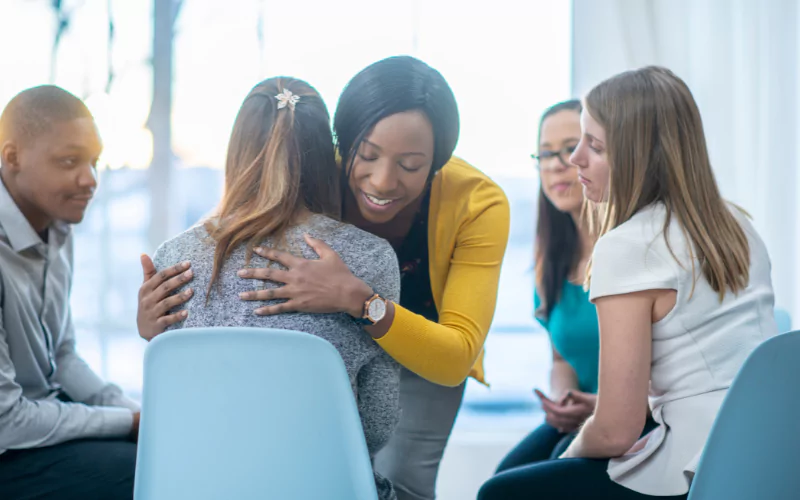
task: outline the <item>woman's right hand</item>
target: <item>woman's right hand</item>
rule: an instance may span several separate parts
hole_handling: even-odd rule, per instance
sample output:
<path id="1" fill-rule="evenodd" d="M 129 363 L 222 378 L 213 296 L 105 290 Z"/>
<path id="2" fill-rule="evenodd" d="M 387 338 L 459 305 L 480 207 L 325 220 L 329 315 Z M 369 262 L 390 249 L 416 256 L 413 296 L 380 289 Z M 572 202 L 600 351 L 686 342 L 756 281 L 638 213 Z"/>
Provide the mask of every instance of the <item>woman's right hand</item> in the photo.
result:
<path id="1" fill-rule="evenodd" d="M 141 261 L 144 277 L 144 281 L 139 291 L 138 301 L 137 324 L 140 336 L 148 341 L 166 330 L 168 326 L 184 320 L 188 315 L 187 311 L 181 311 L 170 315 L 168 311 L 183 304 L 191 298 L 193 290 L 188 288 L 180 294 L 173 295 L 173 292 L 191 280 L 193 276 L 189 262 L 180 263 L 158 272 L 149 256 L 142 254 Z"/>
<path id="2" fill-rule="evenodd" d="M 569 433 L 577 431 L 587 418 L 592 415 L 596 406 L 597 395 L 585 393 L 576 390 L 571 390 L 558 403 L 550 400 L 542 400 L 542 407 L 545 412 L 545 419 L 547 423 L 558 430 L 563 433 Z"/>

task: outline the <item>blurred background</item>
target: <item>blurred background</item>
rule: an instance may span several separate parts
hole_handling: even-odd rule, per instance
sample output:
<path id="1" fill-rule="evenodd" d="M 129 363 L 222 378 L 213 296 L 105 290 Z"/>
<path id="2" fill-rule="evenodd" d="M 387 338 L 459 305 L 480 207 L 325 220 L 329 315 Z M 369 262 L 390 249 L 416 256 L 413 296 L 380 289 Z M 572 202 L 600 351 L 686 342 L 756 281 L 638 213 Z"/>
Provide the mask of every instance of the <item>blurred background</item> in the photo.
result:
<path id="1" fill-rule="evenodd" d="M 135 327 L 137 291 L 141 282 L 140 253 L 152 253 L 161 242 L 193 224 L 215 206 L 221 191 L 225 148 L 236 111 L 249 89 L 264 77 L 290 75 L 307 80 L 320 91 L 332 114 L 344 84 L 364 66 L 389 55 L 408 54 L 423 59 L 447 77 L 456 95 L 463 123 L 457 154 L 483 170 L 505 189 L 512 206 L 512 227 L 495 321 L 487 342 L 487 369 L 491 390 L 471 381 L 440 474 L 438 489 L 441 500 L 471 498 L 505 452 L 542 419 L 531 390 L 547 387 L 551 353 L 547 336 L 532 319 L 532 249 L 538 179 L 530 156 L 536 149 L 538 117 L 550 104 L 583 94 L 601 80 L 620 71 L 649 64 L 666 65 L 687 81 L 700 105 L 717 178 L 724 195 L 750 212 L 772 255 L 777 305 L 800 319 L 800 176 L 797 172 L 800 137 L 800 81 L 798 77 L 800 8 L 796 0 L 499 0 L 490 3 L 468 0 L 307 0 L 303 3 L 245 0 L 0 0 L 0 101 L 3 105 L 18 92 L 31 86 L 54 82 L 86 100 L 97 119 L 106 147 L 100 170 L 100 189 L 84 223 L 77 227 L 75 282 L 72 301 L 80 351 L 97 371 L 137 397 L 141 389 L 143 344 Z"/>

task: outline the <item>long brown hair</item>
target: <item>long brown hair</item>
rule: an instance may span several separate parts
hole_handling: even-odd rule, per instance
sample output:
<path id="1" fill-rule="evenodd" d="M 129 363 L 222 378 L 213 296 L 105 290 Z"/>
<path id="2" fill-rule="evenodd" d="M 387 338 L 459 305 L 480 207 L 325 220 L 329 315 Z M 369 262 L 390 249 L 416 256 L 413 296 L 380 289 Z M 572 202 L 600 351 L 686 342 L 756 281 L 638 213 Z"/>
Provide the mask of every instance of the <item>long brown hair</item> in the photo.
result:
<path id="1" fill-rule="evenodd" d="M 534 313 L 537 317 L 547 320 L 561 297 L 564 285 L 581 261 L 581 249 L 579 231 L 571 214 L 560 211 L 545 195 L 544 184 L 540 182 L 536 228 L 534 261 L 535 265 L 535 280 L 541 307 Z M 541 129 L 548 118 L 564 111 L 574 112 L 577 120 L 582 108 L 580 100 L 569 100 L 551 106 L 542 115 L 539 122 L 539 134 L 537 148 L 541 142 Z"/>
<path id="2" fill-rule="evenodd" d="M 598 232 L 599 236 L 624 223 L 643 208 L 655 202 L 664 203 L 667 213 L 664 231 L 665 239 L 672 215 L 676 217 L 691 244 L 692 270 L 695 274 L 695 259 L 701 263 L 702 273 L 721 300 L 729 289 L 735 293 L 745 288 L 749 282 L 750 248 L 744 231 L 721 196 L 711 166 L 699 110 L 688 86 L 669 70 L 659 67 L 647 67 L 620 74 L 601 83 L 589 92 L 585 100 L 586 111 L 605 129 L 610 173 L 608 195 Z"/>
<path id="3" fill-rule="evenodd" d="M 213 269 L 208 294 L 218 278 L 223 264 L 235 248 L 242 244 L 247 244 L 247 259 L 252 258 L 252 249 L 267 237 L 280 237 L 304 213 L 311 212 L 339 219 L 341 212 L 341 197 L 329 115 L 326 106 L 317 91 L 304 81 L 287 77 L 276 77 L 264 81 L 255 86 L 246 97 L 236 117 L 227 151 L 224 193 L 215 217 L 205 223 L 206 229 L 216 244 Z M 277 96 L 287 90 L 299 98 L 297 103 L 279 109 Z"/>

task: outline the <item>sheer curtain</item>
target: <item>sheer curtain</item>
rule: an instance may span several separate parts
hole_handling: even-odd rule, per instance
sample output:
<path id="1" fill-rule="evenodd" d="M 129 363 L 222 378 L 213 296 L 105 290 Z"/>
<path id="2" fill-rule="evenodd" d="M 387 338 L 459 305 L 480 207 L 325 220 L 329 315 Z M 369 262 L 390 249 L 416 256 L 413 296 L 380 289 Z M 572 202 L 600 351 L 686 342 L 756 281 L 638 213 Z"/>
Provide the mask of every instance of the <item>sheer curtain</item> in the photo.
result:
<path id="1" fill-rule="evenodd" d="M 800 176 L 798 172 L 800 123 L 798 119 L 800 86 L 797 67 L 800 60 L 797 31 L 800 15 L 797 2 L 793 0 L 632 0 L 573 0 L 573 93 L 582 95 L 601 80 L 618 72 L 650 64 L 666 65 L 687 81 L 700 107 L 716 176 L 724 196 L 748 210 L 771 255 L 777 306 L 791 312 L 795 328 L 800 322 L 800 265 L 796 262 L 800 252 Z"/>

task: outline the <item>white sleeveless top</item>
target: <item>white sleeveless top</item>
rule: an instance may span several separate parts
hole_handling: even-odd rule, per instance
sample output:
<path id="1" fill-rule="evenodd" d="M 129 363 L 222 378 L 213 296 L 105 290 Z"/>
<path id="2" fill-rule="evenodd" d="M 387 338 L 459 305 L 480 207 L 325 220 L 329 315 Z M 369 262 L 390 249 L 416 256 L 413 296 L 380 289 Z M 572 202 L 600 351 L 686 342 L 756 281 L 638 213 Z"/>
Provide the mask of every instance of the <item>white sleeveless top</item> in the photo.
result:
<path id="1" fill-rule="evenodd" d="M 677 291 L 676 306 L 667 316 L 652 326 L 652 355 L 650 389 L 650 405 L 654 420 L 661 425 L 652 432 L 643 450 L 609 461 L 608 473 L 610 478 L 625 487 L 644 494 L 661 496 L 678 495 L 687 493 L 711 427 L 728 388 L 746 358 L 759 343 L 778 333 L 774 315 L 774 300 L 770 274 L 771 266 L 765 245 L 745 216 L 735 206 L 730 209 L 746 233 L 750 248 L 750 281 L 746 289 L 735 295 L 729 291 L 722 302 L 703 276 L 699 261 L 695 260 L 696 283 L 692 294 L 693 275 L 688 241 L 674 215 L 667 232 L 669 243 L 675 257 L 671 254 L 664 237 L 665 207 L 659 203 L 644 209 L 600 239 L 594 249 L 590 299 L 653 289 L 673 289 Z"/>

